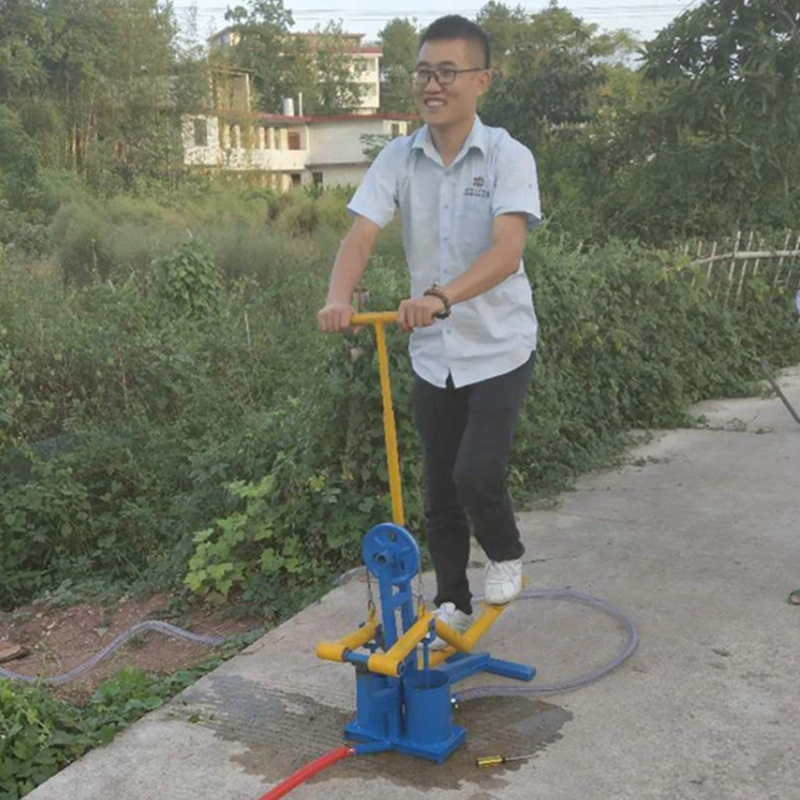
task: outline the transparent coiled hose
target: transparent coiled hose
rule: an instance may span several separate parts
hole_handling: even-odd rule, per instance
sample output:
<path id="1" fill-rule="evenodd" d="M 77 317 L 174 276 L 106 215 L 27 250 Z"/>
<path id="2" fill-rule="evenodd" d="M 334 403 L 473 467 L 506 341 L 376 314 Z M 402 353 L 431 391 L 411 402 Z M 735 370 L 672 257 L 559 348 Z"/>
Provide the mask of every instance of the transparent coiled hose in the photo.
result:
<path id="1" fill-rule="evenodd" d="M 569 589 L 558 589 L 554 590 L 524 590 L 520 599 L 570 600 L 585 604 L 604 612 L 622 624 L 626 631 L 626 640 L 620 652 L 607 664 L 574 677 L 547 684 L 517 685 L 493 685 L 476 687 L 453 694 L 453 702 L 458 703 L 483 697 L 555 694 L 575 690 L 603 678 L 621 666 L 636 650 L 639 640 L 637 627 L 634 621 L 620 609 L 608 602 L 578 591 Z"/>
<path id="2" fill-rule="evenodd" d="M 220 645 L 226 641 L 225 637 L 195 634 L 181 629 L 167 622 L 151 620 L 136 624 L 116 637 L 112 642 L 85 662 L 63 674 L 50 677 L 42 677 L 22 675 L 0 667 L 0 676 L 16 681 L 49 685 L 62 685 L 70 682 L 94 667 L 135 636 L 146 631 L 154 630 L 201 644 L 212 645 Z"/>
<path id="3" fill-rule="evenodd" d="M 635 622 L 621 610 L 608 602 L 572 589 L 554 590 L 525 590 L 520 599 L 570 600 L 583 603 L 606 613 L 622 624 L 626 631 L 626 640 L 619 654 L 607 664 L 575 677 L 548 684 L 518 685 L 496 685 L 475 687 L 455 694 L 452 701 L 459 703 L 481 697 L 500 696 L 541 695 L 572 691 L 602 678 L 614 671 L 630 657 L 638 645 L 638 631 Z M 71 682 L 96 666 L 132 638 L 145 631 L 157 631 L 201 644 L 216 646 L 227 641 L 225 637 L 190 633 L 167 622 L 150 620 L 138 623 L 119 635 L 108 645 L 85 662 L 65 673 L 49 677 L 28 676 L 0 667 L 0 676 L 16 681 L 49 685 L 61 685 Z M 346 572 L 336 581 L 340 586 L 354 575 L 364 570 L 363 566 Z"/>

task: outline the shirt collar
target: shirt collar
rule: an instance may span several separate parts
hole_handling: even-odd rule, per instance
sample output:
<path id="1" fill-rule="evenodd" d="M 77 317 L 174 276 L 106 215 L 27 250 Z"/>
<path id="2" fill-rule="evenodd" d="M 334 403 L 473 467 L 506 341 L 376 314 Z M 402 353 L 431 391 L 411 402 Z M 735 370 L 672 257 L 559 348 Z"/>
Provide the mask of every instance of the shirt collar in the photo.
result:
<path id="1" fill-rule="evenodd" d="M 476 113 L 472 128 L 461 151 L 453 161 L 453 165 L 459 161 L 473 148 L 478 149 L 485 157 L 486 151 L 486 127 Z M 420 130 L 414 141 L 412 148 L 422 150 L 430 159 L 441 163 L 441 158 L 433 144 L 429 127 L 426 123 Z"/>

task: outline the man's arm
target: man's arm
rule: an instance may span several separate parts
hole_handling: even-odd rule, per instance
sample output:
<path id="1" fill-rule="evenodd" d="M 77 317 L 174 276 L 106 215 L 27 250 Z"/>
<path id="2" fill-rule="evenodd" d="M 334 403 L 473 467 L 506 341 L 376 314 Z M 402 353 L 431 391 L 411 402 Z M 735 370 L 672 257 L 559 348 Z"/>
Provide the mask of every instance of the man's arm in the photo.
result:
<path id="1" fill-rule="evenodd" d="M 489 290 L 516 272 L 519 266 L 528 232 L 528 216 L 523 213 L 508 213 L 497 216 L 493 222 L 492 245 L 467 271 L 441 288 L 451 305 L 469 300 Z M 443 300 L 433 296 L 402 301 L 398 311 L 398 322 L 404 331 L 410 331 L 418 327 L 426 327 L 435 321 L 434 315 L 444 310 Z"/>
<path id="2" fill-rule="evenodd" d="M 317 318 L 320 329 L 325 332 L 340 332 L 346 330 L 355 311 L 352 305 L 352 296 L 366 269 L 374 248 L 380 228 L 377 224 L 362 216 L 357 216 L 354 223 L 340 245 L 333 267 L 325 306 L 318 313 Z"/>
<path id="3" fill-rule="evenodd" d="M 497 216 L 493 222 L 492 245 L 467 271 L 446 285 L 443 290 L 451 304 L 467 301 L 489 290 L 515 273 L 519 268 L 528 232 L 528 220 L 525 214 L 510 213 Z"/>

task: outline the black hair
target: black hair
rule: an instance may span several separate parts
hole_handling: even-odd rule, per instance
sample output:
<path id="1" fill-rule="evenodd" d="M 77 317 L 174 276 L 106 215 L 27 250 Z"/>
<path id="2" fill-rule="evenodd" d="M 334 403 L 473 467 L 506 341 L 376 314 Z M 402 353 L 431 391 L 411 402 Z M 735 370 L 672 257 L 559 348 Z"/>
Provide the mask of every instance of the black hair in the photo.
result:
<path id="1" fill-rule="evenodd" d="M 432 40 L 444 40 L 463 39 L 472 44 L 479 45 L 484 55 L 484 68 L 489 69 L 491 56 L 488 36 L 477 24 L 460 15 L 447 15 L 437 19 L 422 33 L 419 43 L 419 49 L 426 42 Z"/>

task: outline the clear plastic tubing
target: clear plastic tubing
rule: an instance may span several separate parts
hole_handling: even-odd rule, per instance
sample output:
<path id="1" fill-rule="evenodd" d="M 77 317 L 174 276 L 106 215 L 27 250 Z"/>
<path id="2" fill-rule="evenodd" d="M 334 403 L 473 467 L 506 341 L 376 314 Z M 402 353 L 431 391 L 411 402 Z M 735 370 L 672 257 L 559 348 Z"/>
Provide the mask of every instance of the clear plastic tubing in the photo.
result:
<path id="1" fill-rule="evenodd" d="M 0 667 L 0 676 L 16 681 L 49 685 L 62 685 L 70 682 L 94 667 L 135 636 L 146 631 L 154 630 L 201 644 L 210 645 L 219 645 L 226 641 L 225 637 L 195 634 L 181 629 L 167 622 L 151 620 L 136 624 L 116 637 L 111 643 L 82 664 L 63 674 L 50 677 L 42 677 L 22 675 Z"/>
<path id="2" fill-rule="evenodd" d="M 635 622 L 620 609 L 607 602 L 575 590 L 562 589 L 558 590 L 525 590 L 520 599 L 570 600 L 582 603 L 608 614 L 622 624 L 626 631 L 626 640 L 619 654 L 607 664 L 575 677 L 548 684 L 518 685 L 496 685 L 475 687 L 454 694 L 453 703 L 459 703 L 482 697 L 554 694 L 578 689 L 608 675 L 624 663 L 637 648 L 639 639 Z M 63 674 L 50 677 L 43 677 L 22 675 L 0 667 L 0 677 L 33 684 L 62 685 L 73 681 L 108 657 L 133 637 L 146 631 L 157 631 L 205 645 L 219 645 L 227 641 L 225 637 L 194 634 L 162 621 L 149 620 L 136 624 L 116 637 L 111 643 L 82 664 Z M 338 579 L 337 584 L 341 585 L 358 572 L 364 570 L 363 566 L 349 571 Z"/>
<path id="3" fill-rule="evenodd" d="M 626 631 L 626 640 L 620 652 L 607 664 L 584 673 L 575 677 L 546 684 L 520 685 L 493 685 L 476 687 L 455 693 L 452 701 L 457 704 L 470 700 L 485 697 L 555 694 L 575 690 L 603 678 L 621 666 L 636 650 L 639 640 L 637 627 L 634 621 L 620 609 L 605 601 L 575 590 L 567 589 L 522 591 L 521 599 L 570 600 L 583 603 L 606 613 L 622 624 Z"/>

